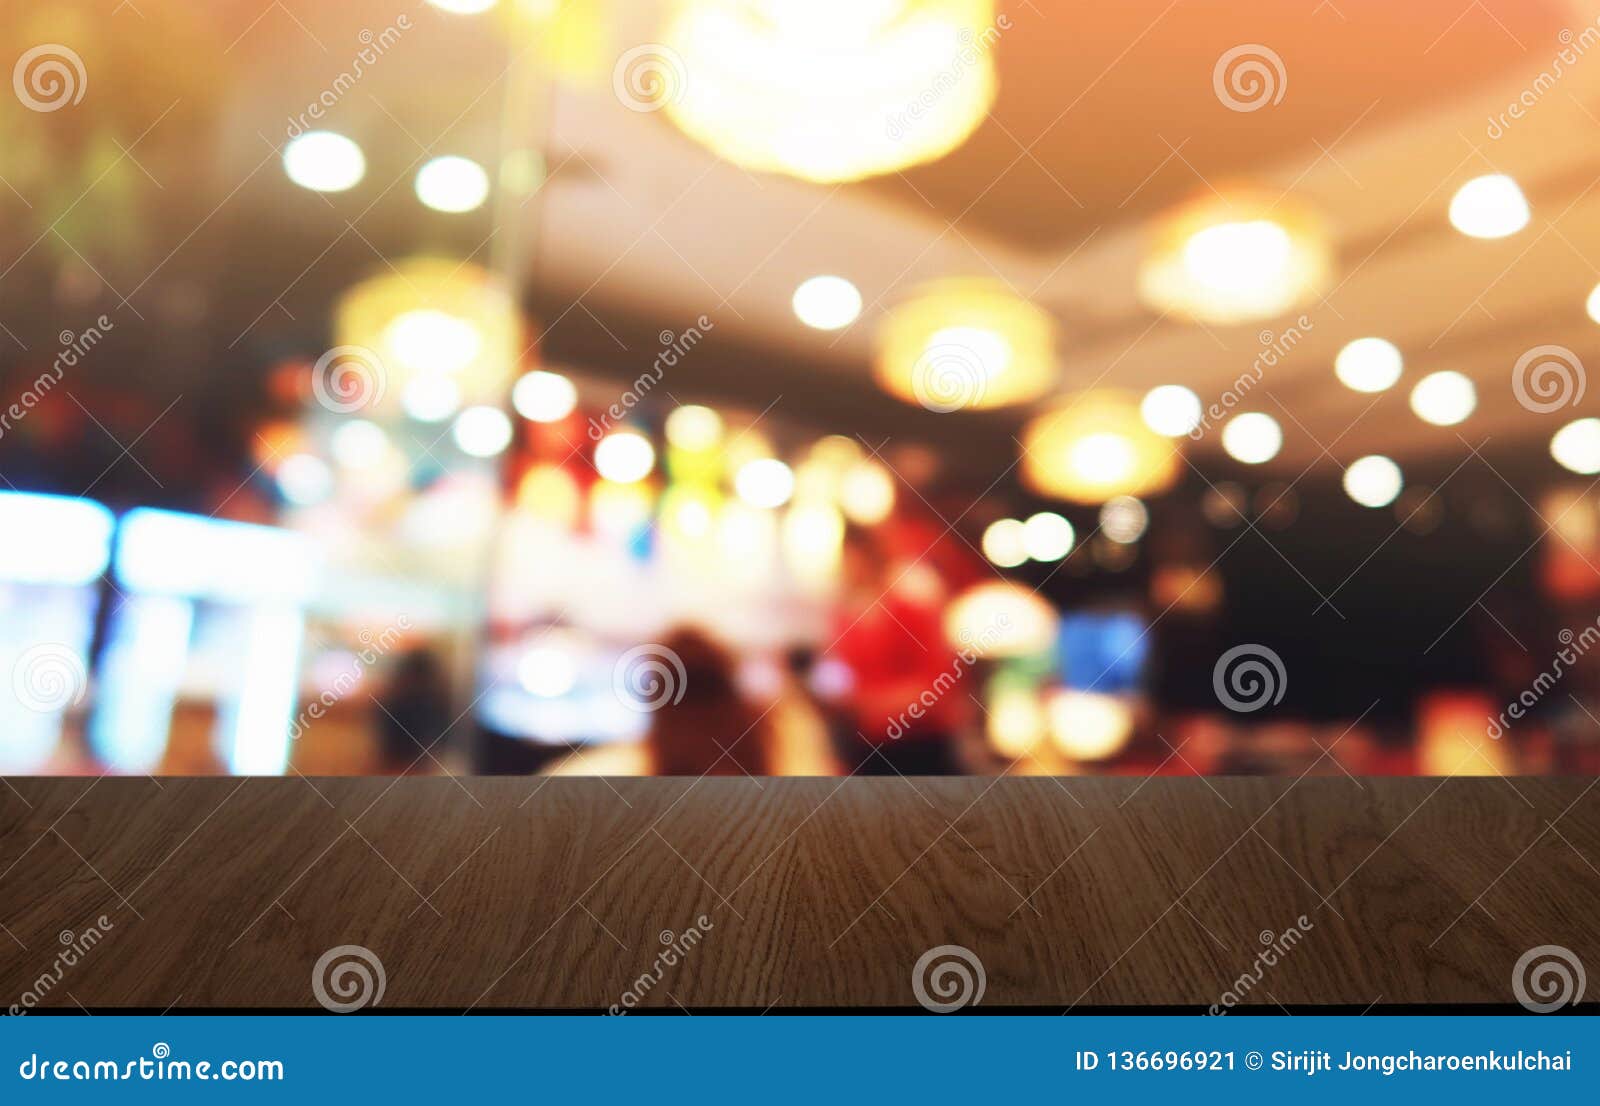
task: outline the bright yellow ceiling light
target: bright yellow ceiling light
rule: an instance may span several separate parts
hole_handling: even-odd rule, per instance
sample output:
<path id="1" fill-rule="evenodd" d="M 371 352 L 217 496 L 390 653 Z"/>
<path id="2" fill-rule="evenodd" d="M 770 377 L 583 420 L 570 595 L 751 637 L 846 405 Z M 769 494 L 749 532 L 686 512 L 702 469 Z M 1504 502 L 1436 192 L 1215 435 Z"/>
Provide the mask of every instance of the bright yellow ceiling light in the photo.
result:
<path id="1" fill-rule="evenodd" d="M 1151 307 L 1208 323 L 1228 325 L 1275 317 L 1307 302 L 1327 284 L 1332 271 L 1332 249 L 1326 230 L 1315 213 L 1288 197 L 1237 189 L 1203 197 L 1165 214 L 1152 229 L 1150 245 L 1139 275 L 1141 295 Z"/>
<path id="2" fill-rule="evenodd" d="M 1021 469 L 1024 481 L 1041 494 L 1086 504 L 1098 504 L 1117 496 L 1147 496 L 1164 490 L 1176 480 L 1181 463 L 1175 444 L 1150 430 L 1142 419 L 1138 399 L 1113 390 L 1085 393 L 1035 417 L 1023 428 Z"/>
<path id="3" fill-rule="evenodd" d="M 996 91 L 994 49 L 998 35 L 993 0 L 686 0 L 664 36 L 664 44 L 675 56 L 672 71 L 686 76 L 667 91 L 665 112 L 685 132 L 724 158 L 751 169 L 779 172 L 818 182 L 840 182 L 891 172 L 941 157 L 961 144 L 986 116 Z"/>
<path id="4" fill-rule="evenodd" d="M 381 392 L 392 397 L 405 397 L 409 385 L 422 380 L 449 387 L 450 406 L 500 403 L 522 349 L 520 318 L 511 298 L 493 276 L 478 266 L 442 258 L 419 258 L 403 262 L 349 289 L 338 302 L 334 327 L 339 345 L 368 351 L 376 357 L 365 371 L 383 374 Z"/>
<path id="5" fill-rule="evenodd" d="M 1005 406 L 1036 399 L 1050 389 L 1056 378 L 1054 324 L 1047 312 L 1013 294 L 1001 282 L 979 278 L 953 278 L 924 285 L 911 299 L 890 311 L 877 333 L 875 375 L 880 385 L 896 397 L 940 413 Z"/>

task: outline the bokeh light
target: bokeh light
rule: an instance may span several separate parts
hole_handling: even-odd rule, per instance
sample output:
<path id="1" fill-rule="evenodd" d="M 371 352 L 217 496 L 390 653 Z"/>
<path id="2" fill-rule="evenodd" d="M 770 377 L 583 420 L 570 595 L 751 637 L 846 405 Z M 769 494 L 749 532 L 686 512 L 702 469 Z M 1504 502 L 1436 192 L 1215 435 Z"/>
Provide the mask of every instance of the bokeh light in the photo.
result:
<path id="1" fill-rule="evenodd" d="M 1139 273 L 1140 293 L 1153 308 L 1210 323 L 1233 324 L 1274 317 L 1306 302 L 1325 286 L 1332 271 L 1332 246 L 1321 219 L 1290 196 L 1236 189 L 1219 195 L 1208 194 L 1161 217 L 1152 229 L 1148 251 Z"/>
<path id="2" fill-rule="evenodd" d="M 364 178 L 366 166 L 365 157 L 359 145 L 345 136 L 330 131 L 309 131 L 293 139 L 284 147 L 283 162 L 286 173 L 292 182 L 307 189 L 320 192 L 341 192 L 352 188 Z"/>
<path id="3" fill-rule="evenodd" d="M 1350 498 L 1360 505 L 1372 508 L 1386 507 L 1397 498 L 1403 489 L 1403 478 L 1399 466 L 1390 458 L 1380 455 L 1368 455 L 1357 460 L 1347 467 L 1343 477 L 1343 487 Z"/>
<path id="4" fill-rule="evenodd" d="M 1170 384 L 1156 387 L 1146 394 L 1141 404 L 1141 414 L 1147 426 L 1156 433 L 1173 438 L 1185 436 L 1201 424 L 1203 415 L 1201 402 L 1193 391 L 1181 385 Z"/>
<path id="5" fill-rule="evenodd" d="M 1403 358 L 1399 349 L 1387 340 L 1375 336 L 1353 340 L 1341 349 L 1335 360 L 1335 374 L 1342 383 L 1356 392 L 1375 393 L 1388 389 L 1398 381 L 1403 370 Z"/>
<path id="6" fill-rule="evenodd" d="M 544 370 L 535 370 L 521 376 L 513 387 L 512 404 L 517 413 L 531 421 L 543 423 L 557 422 L 567 417 L 576 407 L 578 397 L 575 387 L 569 379 L 557 373 Z"/>
<path id="7" fill-rule="evenodd" d="M 1249 412 L 1234 417 L 1223 428 L 1222 441 L 1225 451 L 1236 460 L 1249 464 L 1260 464 L 1272 460 L 1281 449 L 1283 438 L 1281 428 L 1275 419 L 1265 413 Z"/>
<path id="8" fill-rule="evenodd" d="M 482 205 L 489 194 L 490 184 L 488 175 L 482 166 L 467 158 L 452 155 L 435 158 L 424 164 L 418 172 L 415 181 L 415 194 L 424 205 L 434 210 L 446 213 L 465 213 L 476 209 Z"/>
<path id="9" fill-rule="evenodd" d="M 1473 413 L 1477 404 L 1476 389 L 1471 379 L 1458 372 L 1446 370 L 1432 373 L 1418 381 L 1410 394 L 1410 406 L 1414 413 L 1424 421 L 1437 426 L 1451 426 L 1461 423 Z"/>
<path id="10" fill-rule="evenodd" d="M 594 464 L 600 475 L 607 480 L 622 484 L 633 483 L 643 479 L 652 471 L 655 461 L 655 451 L 648 438 L 636 432 L 624 430 L 608 434 L 597 443 L 594 455 Z"/>
<path id="11" fill-rule="evenodd" d="M 1512 178 L 1503 174 L 1493 174 L 1479 177 L 1467 182 L 1454 195 L 1449 206 L 1449 219 L 1456 229 L 1471 237 L 1489 239 L 1505 237 L 1517 232 L 1527 225 L 1531 215 L 1529 206 L 1520 188 Z"/>
<path id="12" fill-rule="evenodd" d="M 1556 431 L 1551 440 L 1550 451 L 1553 458 L 1566 469 L 1582 475 L 1592 475 L 1600 473 L 1600 418 L 1588 417 L 1573 421 Z"/>
<path id="13" fill-rule="evenodd" d="M 807 326 L 824 331 L 838 330 L 850 324 L 859 316 L 862 306 L 861 294 L 854 284 L 841 276 L 821 275 L 806 280 L 796 290 L 792 299 L 792 307 L 798 319 Z"/>

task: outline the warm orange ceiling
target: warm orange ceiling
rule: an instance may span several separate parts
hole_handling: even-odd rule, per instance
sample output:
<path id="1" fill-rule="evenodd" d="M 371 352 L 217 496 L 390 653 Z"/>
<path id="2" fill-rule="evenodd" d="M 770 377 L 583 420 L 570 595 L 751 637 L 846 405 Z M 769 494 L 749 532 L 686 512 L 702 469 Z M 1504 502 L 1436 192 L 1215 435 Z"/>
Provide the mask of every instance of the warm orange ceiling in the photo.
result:
<path id="1" fill-rule="evenodd" d="M 1393 119 L 1463 96 L 1489 80 L 1556 52 L 1558 33 L 1569 21 L 1563 5 L 1549 0 L 1500 0 L 1478 5 L 1456 0 L 1211 0 L 1120 0 L 1109 3 L 1007 1 L 1001 11 L 1010 24 L 995 44 L 1002 84 L 992 116 L 964 145 L 942 160 L 867 185 L 962 227 L 976 227 L 1015 247 L 1047 252 L 1072 243 L 1094 228 L 1157 209 L 1195 190 L 1203 178 L 1234 175 L 1335 144 L 1347 129 Z M 1264 45 L 1281 57 L 1286 78 L 1281 103 L 1242 116 L 1209 94 L 1215 62 L 1226 51 L 1249 42 Z"/>

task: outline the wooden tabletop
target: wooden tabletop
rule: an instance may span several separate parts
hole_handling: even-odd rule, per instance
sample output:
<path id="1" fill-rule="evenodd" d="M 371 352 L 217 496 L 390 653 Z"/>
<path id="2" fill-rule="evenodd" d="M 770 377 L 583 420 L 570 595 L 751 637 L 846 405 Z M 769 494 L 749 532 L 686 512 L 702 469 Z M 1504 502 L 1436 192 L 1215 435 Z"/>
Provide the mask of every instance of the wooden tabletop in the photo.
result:
<path id="1" fill-rule="evenodd" d="M 1245 1005 L 1365 1007 L 1430 1003 L 1513 1005 L 1512 968 L 1527 950 L 1553 944 L 1600 972 L 1600 790 L 1593 779 L 1354 779 L 1336 778 L 819 779 L 10 779 L 0 794 L 0 1002 L 52 1008 L 318 1008 L 311 979 L 318 960 L 337 946 L 362 946 L 382 968 L 381 1009 L 808 1008 L 850 1006 L 918 1008 L 912 973 L 930 949 L 957 945 L 984 981 L 979 1008 L 1211 1007 L 1230 994 Z"/>

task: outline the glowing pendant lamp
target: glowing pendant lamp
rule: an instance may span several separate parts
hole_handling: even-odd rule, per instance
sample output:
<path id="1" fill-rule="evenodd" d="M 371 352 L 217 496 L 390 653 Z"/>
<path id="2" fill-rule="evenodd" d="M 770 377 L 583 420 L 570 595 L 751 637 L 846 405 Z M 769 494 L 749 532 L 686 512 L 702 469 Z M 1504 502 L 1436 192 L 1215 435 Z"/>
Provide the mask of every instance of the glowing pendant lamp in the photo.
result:
<path id="1" fill-rule="evenodd" d="M 991 279 L 955 278 L 926 284 L 909 300 L 892 309 L 878 330 L 875 375 L 879 384 L 896 397 L 938 412 L 1000 407 L 1036 399 L 1051 389 L 1056 377 L 1054 323 L 1046 312 L 1011 292 L 1003 283 Z"/>
<path id="2" fill-rule="evenodd" d="M 520 317 L 509 294 L 491 274 L 476 265 L 440 258 L 419 258 L 403 262 L 349 289 L 338 301 L 335 320 L 336 350 L 351 351 L 342 359 L 343 371 L 367 374 L 371 393 L 397 404 L 418 386 L 433 382 L 447 386 L 456 405 L 500 404 L 523 350 Z"/>
<path id="3" fill-rule="evenodd" d="M 1098 504 L 1117 496 L 1146 496 L 1165 490 L 1177 479 L 1182 461 L 1174 443 L 1150 430 L 1142 420 L 1138 397 L 1108 390 L 1085 393 L 1033 418 L 1023 429 L 1021 471 L 1024 482 L 1042 494 L 1084 504 Z"/>
<path id="4" fill-rule="evenodd" d="M 998 37 L 993 0 L 684 0 L 663 38 L 670 53 L 655 61 L 674 76 L 662 90 L 666 114 L 686 133 L 722 157 L 750 169 L 779 172 L 818 182 L 840 182 L 891 172 L 941 157 L 962 143 L 986 116 L 997 89 L 993 53 Z"/>
<path id="5" fill-rule="evenodd" d="M 1308 302 L 1328 284 L 1332 271 L 1332 249 L 1327 232 L 1316 214 L 1290 197 L 1237 189 L 1206 195 L 1163 215 L 1151 229 L 1149 247 L 1139 275 L 1140 293 L 1150 307 L 1204 322 L 1228 326 L 1275 317 Z"/>

